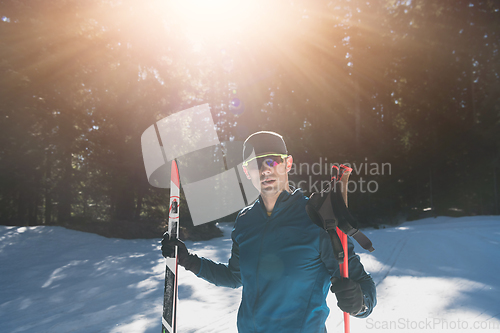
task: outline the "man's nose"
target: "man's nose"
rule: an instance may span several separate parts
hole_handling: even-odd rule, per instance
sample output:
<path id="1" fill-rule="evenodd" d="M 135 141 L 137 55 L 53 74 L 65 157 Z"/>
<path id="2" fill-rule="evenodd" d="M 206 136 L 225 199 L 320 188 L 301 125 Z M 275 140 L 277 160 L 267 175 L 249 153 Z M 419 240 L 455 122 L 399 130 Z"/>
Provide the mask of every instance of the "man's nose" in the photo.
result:
<path id="1" fill-rule="evenodd" d="M 262 163 L 261 170 L 260 169 L 262 175 L 263 174 L 267 174 L 271 173 L 272 169 L 271 171 L 272 168 L 265 163 Z"/>

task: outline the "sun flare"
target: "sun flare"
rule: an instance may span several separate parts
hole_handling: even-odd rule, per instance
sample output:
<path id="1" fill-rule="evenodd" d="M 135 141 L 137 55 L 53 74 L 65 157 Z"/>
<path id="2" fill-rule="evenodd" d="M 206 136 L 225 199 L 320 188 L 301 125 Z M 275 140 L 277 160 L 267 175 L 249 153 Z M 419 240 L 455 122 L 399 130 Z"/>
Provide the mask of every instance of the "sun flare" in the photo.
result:
<path id="1" fill-rule="evenodd" d="M 184 0 L 182 1 L 170 1 L 170 8 L 178 23 L 188 37 L 197 40 L 202 40 L 206 42 L 218 38 L 225 38 L 241 31 L 249 24 L 252 19 L 256 9 L 255 2 L 248 1 L 220 0 Z"/>

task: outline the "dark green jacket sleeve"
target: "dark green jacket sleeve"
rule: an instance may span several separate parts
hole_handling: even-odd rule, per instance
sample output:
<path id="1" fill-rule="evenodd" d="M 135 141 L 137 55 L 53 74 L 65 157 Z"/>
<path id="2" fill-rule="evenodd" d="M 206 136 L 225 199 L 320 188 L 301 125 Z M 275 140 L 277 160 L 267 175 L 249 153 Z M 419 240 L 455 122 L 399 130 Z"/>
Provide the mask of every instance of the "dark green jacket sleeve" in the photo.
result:
<path id="1" fill-rule="evenodd" d="M 242 285 L 241 278 L 239 260 L 239 248 L 232 234 L 232 244 L 231 255 L 228 264 L 216 263 L 209 259 L 201 258 L 201 266 L 197 276 L 209 282 L 218 286 L 223 286 L 233 288 L 237 288 Z"/>
<path id="2" fill-rule="evenodd" d="M 363 292 L 365 304 L 367 306 L 367 310 L 355 316 L 359 318 L 364 318 L 370 315 L 377 302 L 376 297 L 376 287 L 370 274 L 366 272 L 362 264 L 361 264 L 359 256 L 354 251 L 354 245 L 350 237 L 348 237 L 349 278 L 359 283 Z M 321 258 L 332 276 L 336 276 L 340 277 L 340 273 L 338 261 L 333 257 L 333 250 L 330 239 L 326 231 L 321 230 L 320 243 Z"/>

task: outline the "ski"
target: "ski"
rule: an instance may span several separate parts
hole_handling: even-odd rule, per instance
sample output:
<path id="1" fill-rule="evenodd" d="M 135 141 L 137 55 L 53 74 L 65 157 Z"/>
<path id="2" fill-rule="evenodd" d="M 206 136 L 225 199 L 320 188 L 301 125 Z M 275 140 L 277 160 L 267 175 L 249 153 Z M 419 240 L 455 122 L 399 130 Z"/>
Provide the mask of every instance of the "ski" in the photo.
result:
<path id="1" fill-rule="evenodd" d="M 162 322 L 162 333 L 174 333 L 177 331 L 176 312 L 178 300 L 178 271 L 177 246 L 175 249 L 175 258 L 166 258 L 166 268 L 164 290 L 164 296 Z M 175 160 L 173 160 L 171 166 L 171 177 L 170 198 L 169 209 L 168 232 L 170 238 L 177 238 L 179 233 L 179 200 L 180 186 L 179 175 L 177 165 Z"/>

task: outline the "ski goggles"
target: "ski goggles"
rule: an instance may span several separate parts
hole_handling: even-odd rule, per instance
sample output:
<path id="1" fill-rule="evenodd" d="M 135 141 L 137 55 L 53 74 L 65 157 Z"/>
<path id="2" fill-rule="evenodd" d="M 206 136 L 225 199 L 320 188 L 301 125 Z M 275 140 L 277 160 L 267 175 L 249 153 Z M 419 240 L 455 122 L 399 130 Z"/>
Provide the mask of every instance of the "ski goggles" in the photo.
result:
<path id="1" fill-rule="evenodd" d="M 278 165 L 284 161 L 284 159 L 288 157 L 288 155 L 286 154 L 262 154 L 264 155 L 259 155 L 244 161 L 242 165 L 245 167 L 249 167 L 249 163 L 255 160 L 256 160 L 256 163 L 252 163 L 250 164 L 250 168 L 254 169 L 257 165 L 259 171 L 263 164 L 264 164 L 269 167 L 273 167 Z"/>

